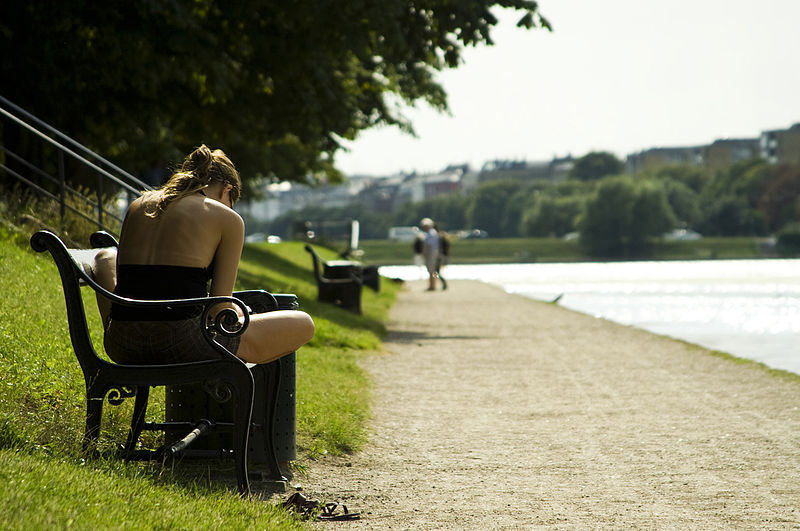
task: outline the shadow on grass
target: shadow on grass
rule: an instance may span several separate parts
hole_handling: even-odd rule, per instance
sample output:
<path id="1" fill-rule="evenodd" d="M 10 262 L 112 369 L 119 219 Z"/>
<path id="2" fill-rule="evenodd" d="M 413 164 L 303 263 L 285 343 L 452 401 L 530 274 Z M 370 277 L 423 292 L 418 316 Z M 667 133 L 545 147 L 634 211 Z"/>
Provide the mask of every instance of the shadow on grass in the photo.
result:
<path id="1" fill-rule="evenodd" d="M 246 245 L 243 250 L 242 256 L 243 260 L 262 265 L 266 268 L 279 274 L 292 278 L 296 278 L 300 281 L 306 282 L 313 281 L 313 274 L 310 269 L 306 269 L 287 259 L 274 253 L 263 247 L 251 245 Z"/>
<path id="2" fill-rule="evenodd" d="M 397 331 L 389 330 L 385 339 L 386 342 L 393 343 L 410 344 L 425 340 L 473 340 L 486 338 L 486 336 L 460 335 L 451 335 L 447 336 L 443 335 L 433 335 L 426 333 L 417 332 Z"/>
<path id="3" fill-rule="evenodd" d="M 243 253 L 244 260 L 258 264 L 264 268 L 264 274 L 240 270 L 238 275 L 238 279 L 243 289 L 263 289 L 270 291 L 278 292 L 278 288 L 271 284 L 277 284 L 276 280 L 269 273 L 275 273 L 287 277 L 288 286 L 299 299 L 301 309 L 314 317 L 320 317 L 346 328 L 367 330 L 382 336 L 386 333 L 385 323 L 380 319 L 372 317 L 367 313 L 357 314 L 327 303 L 322 303 L 316 300 L 317 294 L 316 281 L 310 267 L 312 262 L 309 255 L 309 269 L 302 267 L 291 261 L 276 255 L 264 248 L 253 246 L 245 246 Z"/>

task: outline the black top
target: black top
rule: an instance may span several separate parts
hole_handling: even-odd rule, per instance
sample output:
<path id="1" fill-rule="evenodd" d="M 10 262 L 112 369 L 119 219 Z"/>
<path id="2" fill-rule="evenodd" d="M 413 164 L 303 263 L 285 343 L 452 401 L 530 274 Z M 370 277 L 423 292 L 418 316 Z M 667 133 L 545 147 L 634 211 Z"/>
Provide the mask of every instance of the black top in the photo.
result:
<path id="1" fill-rule="evenodd" d="M 117 285 L 114 291 L 118 296 L 143 300 L 160 300 L 208 297 L 208 283 L 212 276 L 213 265 L 206 268 L 164 265 L 146 265 L 122 264 L 117 266 Z M 146 310 L 113 304 L 110 318 L 120 321 L 163 321 L 187 319 L 201 314 L 202 307 L 194 306 L 163 310 Z"/>

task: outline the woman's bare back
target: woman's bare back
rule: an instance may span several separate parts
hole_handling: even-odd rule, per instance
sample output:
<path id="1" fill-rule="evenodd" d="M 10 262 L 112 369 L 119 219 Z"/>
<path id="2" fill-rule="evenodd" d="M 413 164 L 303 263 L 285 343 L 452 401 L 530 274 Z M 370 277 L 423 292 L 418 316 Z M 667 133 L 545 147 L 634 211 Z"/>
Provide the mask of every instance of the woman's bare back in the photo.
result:
<path id="1" fill-rule="evenodd" d="M 233 289 L 244 237 L 244 225 L 240 216 L 215 198 L 205 196 L 198 193 L 176 200 L 155 218 L 145 215 L 158 198 L 158 191 L 146 194 L 132 203 L 129 208 L 120 240 L 118 264 L 170 265 L 205 268 L 214 263 L 214 271 L 210 295 L 230 295 Z"/>

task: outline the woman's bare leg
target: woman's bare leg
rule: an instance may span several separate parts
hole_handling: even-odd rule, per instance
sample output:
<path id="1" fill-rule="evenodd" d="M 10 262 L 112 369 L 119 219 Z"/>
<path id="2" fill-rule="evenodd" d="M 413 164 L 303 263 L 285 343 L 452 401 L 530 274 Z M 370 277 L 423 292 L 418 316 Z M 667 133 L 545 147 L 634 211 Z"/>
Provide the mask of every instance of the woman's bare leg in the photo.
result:
<path id="1" fill-rule="evenodd" d="M 246 362 L 255 363 L 267 363 L 294 351 L 312 339 L 315 329 L 314 323 L 309 315 L 302 311 L 290 310 L 281 310 L 270 312 L 250 315 L 250 324 L 243 334 L 237 355 Z"/>
<path id="2" fill-rule="evenodd" d="M 117 276 L 116 266 L 117 256 L 117 250 L 112 248 L 107 248 L 99 251 L 95 257 L 93 268 L 94 279 L 100 286 L 109 291 L 113 292 L 116 286 Z M 99 294 L 96 295 L 98 308 L 104 327 L 106 326 L 110 317 L 111 301 Z"/>

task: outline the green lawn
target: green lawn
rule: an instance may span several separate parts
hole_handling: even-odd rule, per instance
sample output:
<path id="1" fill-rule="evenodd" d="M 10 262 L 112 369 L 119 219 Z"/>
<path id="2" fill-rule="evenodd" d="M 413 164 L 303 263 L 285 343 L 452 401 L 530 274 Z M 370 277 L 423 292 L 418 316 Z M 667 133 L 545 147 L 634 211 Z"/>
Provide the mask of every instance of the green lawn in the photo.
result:
<path id="1" fill-rule="evenodd" d="M 595 261 L 599 259 L 587 256 L 576 239 L 567 241 L 561 238 L 486 238 L 479 239 L 453 240 L 451 244 L 451 263 L 458 264 Z M 755 258 L 765 256 L 755 237 L 709 237 L 694 241 L 661 241 L 654 243 L 649 253 L 641 258 L 659 260 L 681 260 L 727 258 Z M 413 263 L 412 243 L 383 240 L 362 240 L 360 244 L 365 262 L 381 265 L 395 264 L 400 265 Z"/>
<path id="2" fill-rule="evenodd" d="M 2 309 L 0 367 L 0 529 L 80 528 L 166 528 L 293 529 L 300 525 L 285 512 L 260 501 L 239 499 L 232 491 L 233 485 L 184 474 L 181 466 L 167 469 L 147 464 L 84 459 L 79 448 L 85 413 L 83 377 L 71 348 L 66 322 L 65 306 L 55 265 L 47 254 L 35 254 L 27 245 L 27 235 L 0 228 L 0 305 Z M 365 420 L 369 414 L 370 383 L 356 361 L 379 351 L 388 313 L 398 288 L 385 281 L 379 294 L 363 290 L 363 315 L 357 315 L 317 302 L 310 258 L 299 243 L 247 245 L 244 252 L 237 289 L 265 288 L 269 291 L 298 294 L 301 307 L 312 315 L 318 329 L 315 338 L 297 353 L 297 395 L 298 449 L 302 461 L 324 453 L 339 454 L 354 451 L 366 440 Z M 126 434 L 132 403 L 118 407 L 106 406 L 100 449 L 111 450 Z M 102 330 L 92 294 L 86 289 L 84 300 L 96 348 L 102 349 Z M 163 391 L 152 395 L 148 418 L 163 415 Z M 321 247 L 318 251 L 328 259 L 336 254 Z M 152 433 L 148 442 L 157 443 Z"/>

